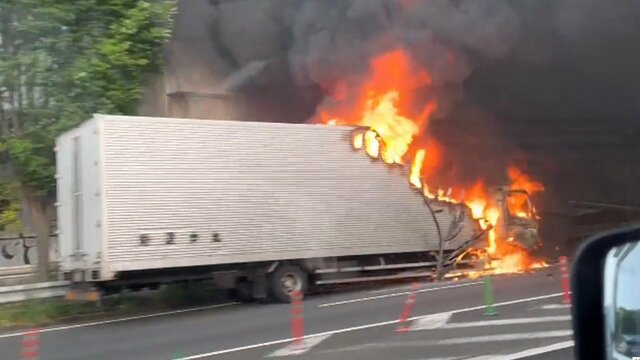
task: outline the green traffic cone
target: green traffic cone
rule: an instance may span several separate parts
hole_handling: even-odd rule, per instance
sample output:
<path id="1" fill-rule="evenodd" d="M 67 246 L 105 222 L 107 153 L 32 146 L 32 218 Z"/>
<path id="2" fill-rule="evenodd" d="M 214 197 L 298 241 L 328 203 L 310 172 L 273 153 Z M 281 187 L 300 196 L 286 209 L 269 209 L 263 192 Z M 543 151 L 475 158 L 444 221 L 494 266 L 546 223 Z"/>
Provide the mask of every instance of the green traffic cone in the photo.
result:
<path id="1" fill-rule="evenodd" d="M 484 314 L 482 315 L 489 316 L 493 316 L 498 315 L 498 313 L 493 306 L 494 302 L 494 297 L 493 293 L 491 277 L 487 276 L 484 280 L 484 289 L 485 305 L 486 305 Z"/>

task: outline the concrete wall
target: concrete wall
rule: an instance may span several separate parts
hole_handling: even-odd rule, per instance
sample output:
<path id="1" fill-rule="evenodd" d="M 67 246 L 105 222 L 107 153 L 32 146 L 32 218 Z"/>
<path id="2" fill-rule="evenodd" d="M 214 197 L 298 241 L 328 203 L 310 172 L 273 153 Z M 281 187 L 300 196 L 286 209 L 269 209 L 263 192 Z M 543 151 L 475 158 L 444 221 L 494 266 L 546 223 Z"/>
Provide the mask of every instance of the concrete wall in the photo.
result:
<path id="1" fill-rule="evenodd" d="M 217 15 L 207 1 L 197 0 L 183 1 L 178 2 L 178 11 L 175 17 L 174 33 L 164 50 L 165 64 L 162 74 L 155 76 L 150 82 L 144 94 L 139 113 L 144 116 L 177 117 L 239 120 L 245 118 L 244 104 L 239 95 L 220 90 L 232 69 L 220 56 L 215 41 L 213 28 Z"/>

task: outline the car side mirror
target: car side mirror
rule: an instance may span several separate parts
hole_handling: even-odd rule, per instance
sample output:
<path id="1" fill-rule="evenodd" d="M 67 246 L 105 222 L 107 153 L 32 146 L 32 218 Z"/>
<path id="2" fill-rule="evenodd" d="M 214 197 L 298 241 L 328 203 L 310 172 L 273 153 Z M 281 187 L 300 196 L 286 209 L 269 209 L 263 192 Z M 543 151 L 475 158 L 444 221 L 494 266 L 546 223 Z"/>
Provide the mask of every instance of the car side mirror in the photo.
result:
<path id="1" fill-rule="evenodd" d="M 586 242 L 579 251 L 572 270 L 572 279 L 573 305 L 572 309 L 576 359 L 640 359 L 640 245 L 640 225 L 599 235 Z"/>

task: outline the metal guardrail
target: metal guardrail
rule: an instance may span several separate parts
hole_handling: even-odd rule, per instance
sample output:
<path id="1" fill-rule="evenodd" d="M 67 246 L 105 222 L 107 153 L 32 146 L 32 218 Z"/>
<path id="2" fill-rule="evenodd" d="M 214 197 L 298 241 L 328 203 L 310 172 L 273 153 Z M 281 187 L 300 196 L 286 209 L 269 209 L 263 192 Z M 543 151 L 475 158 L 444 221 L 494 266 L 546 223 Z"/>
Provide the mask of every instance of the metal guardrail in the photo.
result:
<path id="1" fill-rule="evenodd" d="M 0 303 L 7 303 L 27 300 L 30 299 L 37 299 L 57 297 L 61 297 L 65 295 L 68 289 L 70 283 L 67 281 L 57 281 L 53 282 L 40 283 L 19 285 L 0 287 Z"/>
<path id="2" fill-rule="evenodd" d="M 22 265 L 20 266 L 4 267 L 0 267 L 0 279 L 8 277 L 30 276 L 35 274 L 38 268 L 34 265 Z"/>

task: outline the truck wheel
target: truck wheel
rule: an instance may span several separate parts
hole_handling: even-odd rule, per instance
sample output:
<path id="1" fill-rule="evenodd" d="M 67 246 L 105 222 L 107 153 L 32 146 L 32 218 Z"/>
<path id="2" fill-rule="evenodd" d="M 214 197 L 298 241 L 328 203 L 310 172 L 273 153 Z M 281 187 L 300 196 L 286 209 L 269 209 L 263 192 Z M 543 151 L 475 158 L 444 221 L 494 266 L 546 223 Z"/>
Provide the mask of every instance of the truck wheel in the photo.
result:
<path id="1" fill-rule="evenodd" d="M 293 265 L 285 265 L 275 270 L 271 275 L 271 294 L 274 300 L 281 302 L 290 302 L 292 292 L 297 290 L 302 292 L 302 294 L 306 293 L 308 286 L 308 275 L 297 266 Z"/>

